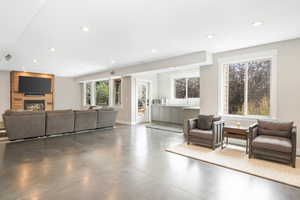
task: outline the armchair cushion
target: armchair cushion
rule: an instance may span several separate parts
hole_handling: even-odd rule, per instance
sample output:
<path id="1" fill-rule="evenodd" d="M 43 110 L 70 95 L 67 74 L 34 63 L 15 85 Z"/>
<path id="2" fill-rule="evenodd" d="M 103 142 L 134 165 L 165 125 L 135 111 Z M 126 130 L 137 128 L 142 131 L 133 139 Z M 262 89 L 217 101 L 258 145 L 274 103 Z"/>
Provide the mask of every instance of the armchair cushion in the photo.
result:
<path id="1" fill-rule="evenodd" d="M 191 129 L 189 133 L 190 136 L 192 136 L 205 139 L 212 139 L 213 135 L 213 131 L 211 130 L 205 130 L 195 129 Z"/>
<path id="2" fill-rule="evenodd" d="M 268 135 L 284 137 L 290 137 L 290 134 L 293 127 L 293 122 L 282 122 L 272 121 L 262 120 L 258 120 L 259 134 L 260 135 Z"/>
<path id="3" fill-rule="evenodd" d="M 198 123 L 197 125 L 198 129 L 205 130 L 210 130 L 212 129 L 213 121 L 214 116 L 212 115 L 198 115 Z"/>
<path id="4" fill-rule="evenodd" d="M 254 139 L 252 143 L 253 147 L 263 149 L 271 150 L 275 151 L 288 153 L 292 152 L 292 144 L 290 139 L 288 138 L 275 136 L 265 135 L 259 135 Z"/>

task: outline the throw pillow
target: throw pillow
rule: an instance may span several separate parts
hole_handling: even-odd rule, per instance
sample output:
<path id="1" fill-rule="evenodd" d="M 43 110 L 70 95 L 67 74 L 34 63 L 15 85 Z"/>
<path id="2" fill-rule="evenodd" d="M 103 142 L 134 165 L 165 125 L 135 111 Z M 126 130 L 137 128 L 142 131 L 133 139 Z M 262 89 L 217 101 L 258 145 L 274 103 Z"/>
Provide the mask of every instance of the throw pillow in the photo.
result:
<path id="1" fill-rule="evenodd" d="M 198 123 L 197 125 L 198 129 L 207 130 L 211 130 L 213 122 L 213 117 L 215 116 L 211 115 L 199 115 L 198 118 Z"/>

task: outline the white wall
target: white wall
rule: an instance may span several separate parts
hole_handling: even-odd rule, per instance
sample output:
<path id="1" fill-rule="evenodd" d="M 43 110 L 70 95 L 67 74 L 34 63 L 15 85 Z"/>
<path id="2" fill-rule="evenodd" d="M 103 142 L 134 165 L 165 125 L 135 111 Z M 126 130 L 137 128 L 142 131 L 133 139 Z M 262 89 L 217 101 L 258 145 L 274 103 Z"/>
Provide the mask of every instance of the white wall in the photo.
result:
<path id="1" fill-rule="evenodd" d="M 218 113 L 218 86 L 219 82 L 218 75 L 218 60 L 223 58 L 234 57 L 241 55 L 273 50 L 277 50 L 277 66 L 278 70 L 277 85 L 277 119 L 287 121 L 293 120 L 298 127 L 298 148 L 300 148 L 300 89 L 299 91 L 300 83 L 300 39 L 294 39 L 296 40 L 291 40 L 279 42 L 248 48 L 214 54 L 214 64 L 211 66 L 200 67 L 201 78 L 200 93 L 201 98 L 200 105 L 200 112 L 205 114 L 209 113 L 216 114 Z"/>
<path id="2" fill-rule="evenodd" d="M 55 77 L 55 90 L 54 103 L 55 109 L 80 109 L 81 105 L 81 91 L 80 83 L 76 82 L 74 78 L 60 77 Z M 4 71 L 0 71 L 0 120 L 2 120 L 2 114 L 6 111 L 4 110 L 10 109 L 10 72 Z"/>
<path id="3" fill-rule="evenodd" d="M 10 73 L 6 71 L 0 71 L 0 120 L 2 120 L 2 115 L 5 111 L 6 110 L 10 108 Z"/>
<path id="4" fill-rule="evenodd" d="M 80 83 L 76 82 L 74 78 L 62 77 L 55 77 L 55 89 L 54 102 L 54 106 L 56 110 L 61 109 L 80 109 L 81 107 L 82 98 L 81 91 L 81 87 Z"/>

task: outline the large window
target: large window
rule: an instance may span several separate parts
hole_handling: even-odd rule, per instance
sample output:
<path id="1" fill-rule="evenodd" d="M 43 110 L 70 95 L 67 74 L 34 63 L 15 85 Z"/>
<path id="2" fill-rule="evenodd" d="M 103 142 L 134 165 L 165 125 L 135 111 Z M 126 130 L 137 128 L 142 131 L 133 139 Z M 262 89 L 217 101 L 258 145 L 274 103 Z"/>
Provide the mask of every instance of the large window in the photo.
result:
<path id="1" fill-rule="evenodd" d="M 237 115 L 254 115 L 271 116 L 271 73 L 272 59 L 268 58 L 269 59 L 258 59 L 241 62 L 233 63 L 224 65 L 224 89 L 224 114 Z"/>
<path id="2" fill-rule="evenodd" d="M 98 81 L 95 83 L 96 95 L 96 105 L 109 105 L 109 81 L 107 80 L 103 81 Z"/>
<path id="3" fill-rule="evenodd" d="M 121 104 L 121 87 L 122 79 L 112 79 L 110 80 L 104 80 L 98 81 L 88 82 L 84 84 L 84 105 L 87 106 L 93 105 L 93 106 L 97 105 L 110 106 L 120 106 Z"/>
<path id="4" fill-rule="evenodd" d="M 200 96 L 200 78 L 198 77 L 194 77 L 190 78 L 184 78 L 176 79 L 174 80 L 175 96 L 176 99 L 180 99 L 195 98 L 199 98 Z"/>

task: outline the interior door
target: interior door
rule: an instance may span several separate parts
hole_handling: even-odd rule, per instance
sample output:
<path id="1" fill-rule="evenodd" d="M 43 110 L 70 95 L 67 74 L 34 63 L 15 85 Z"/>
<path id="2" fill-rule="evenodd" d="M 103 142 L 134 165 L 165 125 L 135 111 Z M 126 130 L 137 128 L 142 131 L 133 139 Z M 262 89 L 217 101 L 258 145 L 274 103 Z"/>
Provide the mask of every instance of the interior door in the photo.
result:
<path id="1" fill-rule="evenodd" d="M 149 83 L 145 82 L 137 82 L 137 109 L 136 107 L 137 113 L 137 117 L 136 121 L 139 123 L 144 122 L 149 122 L 149 87 Z"/>

